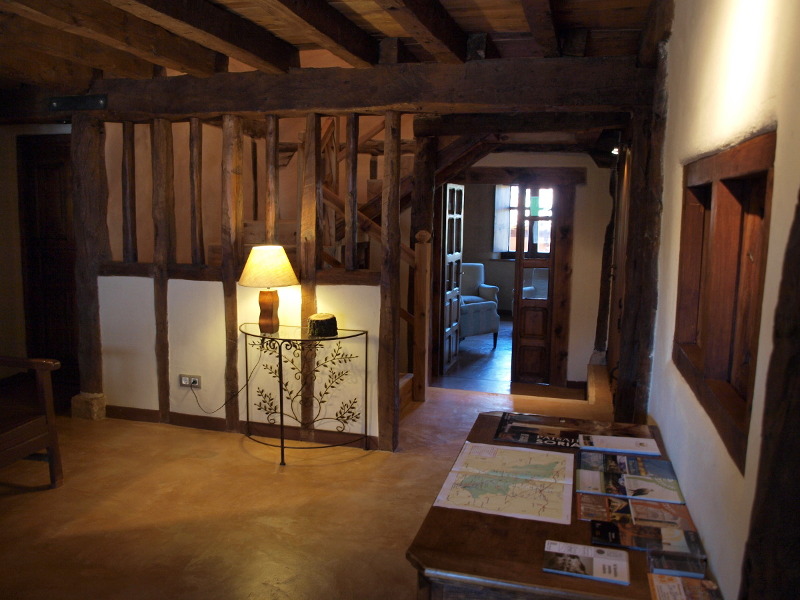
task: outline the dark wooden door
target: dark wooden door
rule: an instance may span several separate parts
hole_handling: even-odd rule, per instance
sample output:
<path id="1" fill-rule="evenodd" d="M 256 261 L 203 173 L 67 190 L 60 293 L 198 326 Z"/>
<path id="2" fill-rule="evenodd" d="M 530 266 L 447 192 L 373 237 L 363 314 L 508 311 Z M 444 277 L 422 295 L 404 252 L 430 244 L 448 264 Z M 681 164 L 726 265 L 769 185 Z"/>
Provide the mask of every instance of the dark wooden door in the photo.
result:
<path id="1" fill-rule="evenodd" d="M 443 237 L 444 247 L 442 280 L 443 295 L 442 318 L 443 328 L 442 363 L 445 371 L 454 363 L 458 355 L 460 336 L 460 328 L 459 324 L 460 314 L 461 282 L 463 234 L 463 223 L 464 185 L 446 184 L 444 188 L 444 226 Z"/>
<path id="2" fill-rule="evenodd" d="M 512 361 L 512 382 L 541 383 L 565 386 L 568 344 L 574 190 L 573 186 L 529 187 L 520 186 L 515 255 L 515 280 L 513 306 Z"/>
<path id="3" fill-rule="evenodd" d="M 20 136 L 17 143 L 20 214 L 23 266 L 23 284 L 28 356 L 59 359 L 62 368 L 52 374 L 59 409 L 68 408 L 69 398 L 79 391 L 78 354 L 78 337 L 75 298 L 75 245 L 72 216 L 72 176 L 69 135 L 42 135 L 38 136 Z"/>

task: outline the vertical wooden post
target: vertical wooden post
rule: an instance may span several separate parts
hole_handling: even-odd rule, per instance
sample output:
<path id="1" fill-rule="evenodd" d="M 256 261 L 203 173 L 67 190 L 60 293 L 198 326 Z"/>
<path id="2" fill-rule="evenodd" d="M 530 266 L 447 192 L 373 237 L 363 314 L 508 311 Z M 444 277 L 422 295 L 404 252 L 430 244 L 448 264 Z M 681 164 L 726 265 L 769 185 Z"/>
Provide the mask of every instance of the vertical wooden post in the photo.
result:
<path id="1" fill-rule="evenodd" d="M 345 200 L 345 211 L 344 215 L 345 225 L 345 270 L 356 270 L 358 266 L 357 248 L 358 228 L 357 176 L 359 119 L 357 114 L 348 114 L 346 125 L 346 158 L 345 175 L 347 188 Z"/>
<path id="2" fill-rule="evenodd" d="M 78 325 L 78 353 L 81 393 L 72 399 L 73 415 L 101 419 L 105 414 L 105 398 L 103 394 L 103 371 L 97 274 L 99 266 L 103 261 L 110 260 L 111 254 L 107 223 L 108 189 L 104 152 L 104 126 L 102 121 L 81 113 L 75 113 L 72 120 L 71 158 L 73 172 L 73 214 L 76 248 L 75 270 Z"/>
<path id="3" fill-rule="evenodd" d="M 279 123 L 277 115 L 266 115 L 267 124 L 266 145 L 266 186 L 265 209 L 265 219 L 266 241 L 268 245 L 277 243 L 277 230 L 279 195 Z"/>
<path id="4" fill-rule="evenodd" d="M 322 192 L 321 152 L 320 144 L 321 132 L 321 120 L 319 114 L 311 113 L 307 115 L 304 142 L 304 163 L 301 200 L 301 219 L 299 253 L 301 292 L 301 320 L 304 325 L 308 317 L 317 312 L 316 287 L 316 275 L 320 254 L 320 231 L 319 218 L 321 214 Z M 301 365 L 302 378 L 301 419 L 304 424 L 313 422 L 313 378 L 308 376 L 315 360 L 314 347 L 306 346 L 302 354 Z"/>
<path id="5" fill-rule="evenodd" d="M 224 298 L 226 345 L 225 388 L 225 398 L 235 397 L 239 389 L 238 371 L 238 319 L 236 281 L 240 258 L 239 247 L 241 215 L 243 204 L 242 170 L 243 162 L 243 139 L 241 118 L 233 115 L 223 115 L 221 231 L 222 261 L 222 279 Z M 239 403 L 229 401 L 226 405 L 226 430 L 236 432 L 239 428 Z"/>
<path id="6" fill-rule="evenodd" d="M 190 220 L 192 265 L 205 265 L 205 255 L 202 204 L 202 122 L 197 118 L 190 118 L 190 158 L 189 166 L 190 182 Z"/>
<path id="7" fill-rule="evenodd" d="M 797 466 L 800 461 L 800 437 L 796 434 L 800 423 L 800 337 L 796 334 L 800 328 L 800 271 L 796 268 L 800 256 L 800 200 L 795 207 L 795 212 L 786 247 L 773 327 L 773 348 L 767 376 L 762 426 L 761 447 L 750 528 L 743 559 L 742 580 L 738 598 L 742 600 L 765 598 L 790 598 L 796 596 L 798 580 L 796 566 L 800 557 L 800 545 L 796 542 L 799 526 L 796 503 L 800 488 L 797 476 Z M 751 443 L 758 443 L 759 438 L 751 435 Z"/>
<path id="8" fill-rule="evenodd" d="M 624 302 L 620 342 L 621 349 L 618 373 L 618 385 L 614 405 L 616 421 L 642 423 L 646 422 L 652 367 L 652 355 L 658 294 L 658 259 L 663 190 L 662 159 L 666 120 L 666 50 L 662 42 L 652 113 L 636 111 L 633 118 L 631 152 L 632 156 L 631 183 Z"/>
<path id="9" fill-rule="evenodd" d="M 435 175 L 438 141 L 438 137 L 416 137 L 414 165 L 414 183 L 411 202 L 411 244 L 414 249 L 419 233 L 424 233 L 430 241 L 433 230 L 433 201 L 435 190 Z M 409 286 L 409 304 L 414 307 L 415 324 L 411 337 L 409 361 L 412 365 L 414 378 L 413 395 L 415 401 L 423 401 L 431 370 L 430 354 L 430 323 L 425 331 L 425 340 L 417 338 L 423 334 L 423 330 L 416 322 L 418 301 L 424 297 L 428 299 L 425 308 L 425 319 L 430 322 L 431 275 L 430 254 L 424 267 L 426 276 L 421 278 L 416 272 L 419 267 L 419 256 L 418 254 Z M 418 353 L 424 349 L 424 363 Z"/>
<path id="10" fill-rule="evenodd" d="M 152 165 L 152 213 L 154 232 L 154 306 L 156 326 L 155 346 L 159 411 L 160 422 L 169 422 L 170 401 L 168 313 L 168 267 L 176 262 L 175 239 L 174 189 L 173 142 L 171 121 L 163 119 L 154 119 L 151 125 Z"/>
<path id="11" fill-rule="evenodd" d="M 431 233 L 426 231 L 421 231 L 416 234 L 414 280 L 414 300 L 413 309 L 414 313 L 413 350 L 413 385 L 412 389 L 413 401 L 424 402 L 429 380 L 430 362 L 430 317 L 431 295 L 430 281 L 431 253 Z"/>
<path id="12" fill-rule="evenodd" d="M 135 148 L 134 123 L 126 120 L 123 124 L 123 137 L 122 174 L 122 209 L 123 231 L 123 261 L 127 263 L 134 263 L 138 261 L 137 231 L 136 224 L 136 199 Z"/>
<path id="13" fill-rule="evenodd" d="M 400 291 L 399 284 L 400 250 L 399 211 L 400 155 L 400 113 L 389 110 L 386 114 L 386 129 L 384 153 L 384 178 L 382 194 L 382 234 L 383 258 L 380 284 L 381 296 L 378 370 L 378 393 L 379 447 L 383 450 L 395 450 L 398 444 L 399 422 L 399 309 Z"/>

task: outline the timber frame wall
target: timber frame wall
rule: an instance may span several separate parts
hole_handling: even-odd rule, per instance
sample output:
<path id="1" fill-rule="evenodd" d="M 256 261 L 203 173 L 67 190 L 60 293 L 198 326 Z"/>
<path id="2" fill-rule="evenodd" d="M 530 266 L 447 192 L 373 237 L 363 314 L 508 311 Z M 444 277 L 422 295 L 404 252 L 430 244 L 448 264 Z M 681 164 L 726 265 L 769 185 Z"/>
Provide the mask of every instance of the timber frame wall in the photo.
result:
<path id="1" fill-rule="evenodd" d="M 237 350 L 236 280 L 242 262 L 242 124 L 264 119 L 271 166 L 277 153 L 277 117 L 306 115 L 298 262 L 305 316 L 316 311 L 315 287 L 322 284 L 380 284 L 381 295 L 378 382 L 378 447 L 389 451 L 397 446 L 399 422 L 398 338 L 401 317 L 416 324 L 415 344 L 427 352 L 429 317 L 424 313 L 429 301 L 420 290 L 415 315 L 400 309 L 399 260 L 415 263 L 414 252 L 400 240 L 399 122 L 401 112 L 464 113 L 475 110 L 491 124 L 491 113 L 542 111 L 540 128 L 552 127 L 574 111 L 586 111 L 584 119 L 619 120 L 621 114 L 633 115 L 630 141 L 633 163 L 631 215 L 638 215 L 649 231 L 658 230 L 658 215 L 642 208 L 660 202 L 660 188 L 649 188 L 647 181 L 660 179 L 662 115 L 651 122 L 653 70 L 637 68 L 631 60 L 613 59 L 584 60 L 570 72 L 550 61 L 535 59 L 504 60 L 502 69 L 483 61 L 461 65 L 387 65 L 364 70 L 320 69 L 280 75 L 257 73 L 219 74 L 206 79 L 179 77 L 143 81 L 97 80 L 91 92 L 107 94 L 109 110 L 61 115 L 73 119 L 75 214 L 95 216 L 80 222 L 78 270 L 82 274 L 80 332 L 82 392 L 102 393 L 102 369 L 96 275 L 135 275 L 153 277 L 158 321 L 157 351 L 159 392 L 158 420 L 169 421 L 168 341 L 166 334 L 166 293 L 170 277 L 221 281 L 224 288 L 227 360 L 225 374 L 226 395 L 235 393 L 238 381 Z M 155 250 L 153 264 L 135 264 L 134 201 L 130 179 L 123 183 L 124 261 L 131 264 L 109 262 L 107 226 L 104 217 L 108 199 L 103 160 L 102 122 L 152 122 Z M 385 115 L 384 182 L 381 200 L 381 228 L 356 208 L 352 186 L 343 200 L 323 188 L 320 164 L 320 114 L 347 115 L 348 187 L 351 183 L 358 127 L 356 113 Z M 424 245 L 431 231 L 433 189 L 491 150 L 497 134 L 480 134 L 446 170 L 436 163 L 436 130 L 427 130 L 416 138 L 415 175 L 411 191 L 413 245 Z M 199 122 L 223 117 L 221 267 L 203 267 L 202 230 L 198 176 Z M 648 310 L 632 310 L 634 298 L 625 304 L 622 341 L 626 359 L 637 366 L 624 371 L 647 372 L 647 378 L 620 377 L 618 419 L 642 421 L 645 417 L 653 330 L 655 297 L 645 295 Z M 192 179 L 192 265 L 175 265 L 171 121 L 190 120 Z M 323 203 L 340 207 L 346 215 L 345 268 L 320 270 L 318 214 Z M 384 255 L 380 275 L 354 270 L 353 233 L 359 226 L 380 237 Z M 655 288 L 654 268 L 658 248 L 641 248 L 631 236 L 627 249 L 643 259 L 628 262 L 627 281 Z M 124 178 L 130 178 L 132 126 L 124 124 Z M 239 429 L 238 407 L 228 403 L 224 429 L 234 431 Z M 266 240 L 275 238 L 274 200 L 267 200 Z M 343 74 L 352 93 L 329 94 Z M 424 375 L 413 386 L 416 400 L 424 399 Z M 367 105 L 360 90 L 366 86 L 377 91 Z M 375 85 L 380 81 L 404 80 L 404 86 Z M 631 332 L 646 338 L 628 345 Z M 275 194 L 273 175 L 269 175 L 268 194 Z M 496 91 L 489 100 L 481 89 Z M 540 86 L 543 76 L 552 85 Z"/>

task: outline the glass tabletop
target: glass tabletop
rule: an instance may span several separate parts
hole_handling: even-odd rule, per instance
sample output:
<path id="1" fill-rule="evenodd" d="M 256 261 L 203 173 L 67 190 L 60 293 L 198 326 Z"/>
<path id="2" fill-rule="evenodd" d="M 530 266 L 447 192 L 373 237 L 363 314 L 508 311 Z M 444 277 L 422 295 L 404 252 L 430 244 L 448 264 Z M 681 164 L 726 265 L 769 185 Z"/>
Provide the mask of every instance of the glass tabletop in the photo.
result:
<path id="1" fill-rule="evenodd" d="M 268 333 L 262 332 L 258 323 L 244 323 L 240 325 L 239 330 L 246 335 L 286 341 L 314 341 L 335 340 L 352 338 L 364 335 L 368 332 L 364 330 L 356 330 L 339 328 L 336 336 L 313 336 L 309 334 L 307 327 L 287 325 L 280 325 L 277 331 L 273 333 Z"/>

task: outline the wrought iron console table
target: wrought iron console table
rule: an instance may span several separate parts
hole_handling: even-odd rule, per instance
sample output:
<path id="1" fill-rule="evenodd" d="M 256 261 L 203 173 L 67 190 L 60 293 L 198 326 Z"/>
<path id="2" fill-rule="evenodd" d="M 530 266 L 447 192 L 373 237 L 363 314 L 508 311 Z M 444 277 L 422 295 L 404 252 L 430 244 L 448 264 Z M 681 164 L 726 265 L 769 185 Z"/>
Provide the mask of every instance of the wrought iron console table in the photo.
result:
<path id="1" fill-rule="evenodd" d="M 246 436 L 251 437 L 250 401 L 251 375 L 250 348 L 259 351 L 259 357 L 252 371 L 258 366 L 265 355 L 275 356 L 276 364 L 264 363 L 264 370 L 279 383 L 277 396 L 258 386 L 255 392 L 259 399 L 254 406 L 266 415 L 266 422 L 274 426 L 277 418 L 280 434 L 280 464 L 285 465 L 285 449 L 314 449 L 344 445 L 363 440 L 365 449 L 369 449 L 367 401 L 368 343 L 368 331 L 340 329 L 335 337 L 310 336 L 307 328 L 296 326 L 281 326 L 276 333 L 263 333 L 257 323 L 243 323 L 239 328 L 246 341 L 245 362 L 246 374 Z M 293 420 L 302 430 L 323 431 L 314 428 L 315 423 L 338 422 L 334 431 L 345 432 L 350 424 L 363 420 L 363 434 L 341 443 L 303 447 L 286 445 L 285 418 Z M 342 400 L 337 404 L 329 403 L 332 393 L 351 376 L 349 365 L 359 357 L 343 348 L 342 341 L 354 338 L 363 338 L 363 394 L 360 404 L 358 398 Z M 317 377 L 327 376 L 318 391 L 316 387 Z M 290 370 L 293 382 L 284 377 L 285 366 Z M 332 348 L 324 352 L 332 342 Z"/>

